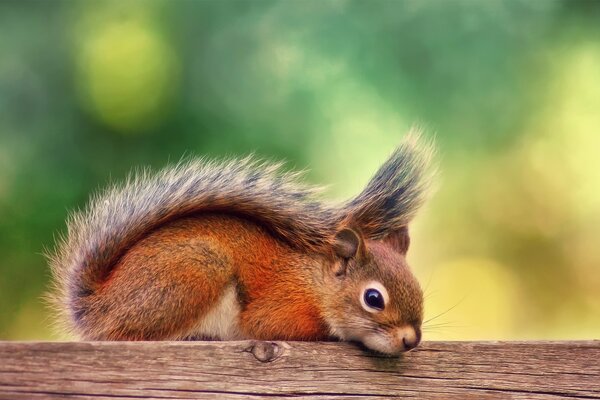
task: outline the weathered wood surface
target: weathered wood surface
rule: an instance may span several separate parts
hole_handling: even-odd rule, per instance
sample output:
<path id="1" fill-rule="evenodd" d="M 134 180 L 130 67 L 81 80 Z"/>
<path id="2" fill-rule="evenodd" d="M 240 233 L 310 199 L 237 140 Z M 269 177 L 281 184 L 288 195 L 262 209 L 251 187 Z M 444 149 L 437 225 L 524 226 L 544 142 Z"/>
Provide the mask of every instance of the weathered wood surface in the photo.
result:
<path id="1" fill-rule="evenodd" d="M 50 343 L 0 342 L 0 399 L 83 398 L 103 399 L 127 398 L 178 399 L 198 398 L 202 399 L 279 398 L 295 397 L 319 399 L 408 397 L 423 399 L 429 398 L 460 399 L 513 398 L 517 399 L 600 398 L 600 341 L 562 342 L 429 342 L 400 358 L 389 358 L 366 352 L 350 344 L 335 343 L 265 342 L 110 342 Z"/>

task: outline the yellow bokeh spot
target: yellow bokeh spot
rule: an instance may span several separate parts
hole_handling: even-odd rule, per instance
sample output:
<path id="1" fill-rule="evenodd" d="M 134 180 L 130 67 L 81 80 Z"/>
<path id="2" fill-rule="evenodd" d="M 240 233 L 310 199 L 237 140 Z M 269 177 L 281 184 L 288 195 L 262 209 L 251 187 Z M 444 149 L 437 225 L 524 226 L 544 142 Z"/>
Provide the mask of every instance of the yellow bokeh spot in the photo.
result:
<path id="1" fill-rule="evenodd" d="M 78 57 L 78 63 L 81 87 L 91 112 L 105 124 L 120 132 L 137 132 L 149 128 L 160 121 L 179 81 L 179 73 L 178 63 L 173 51 L 158 33 L 147 23 L 129 20 L 106 25 L 101 30 L 92 32 L 87 39 L 83 41 Z"/>
<path id="2" fill-rule="evenodd" d="M 424 340 L 479 339 L 503 339 L 519 336 L 514 330 L 516 303 L 516 283 L 510 271 L 498 263 L 488 259 L 460 259 L 438 265 L 430 276 L 418 277 L 425 288 L 425 321 L 430 320 L 424 324 Z"/>
<path id="3" fill-rule="evenodd" d="M 600 159 L 597 154 L 600 146 L 600 47 L 595 43 L 587 43 L 573 49 L 572 55 L 566 58 L 567 61 L 558 77 L 561 83 L 560 90 L 556 97 L 560 100 L 550 110 L 548 117 L 552 125 L 547 128 L 551 131 L 553 127 L 556 134 L 560 135 L 557 141 L 561 147 L 556 147 L 564 155 L 565 165 L 561 167 L 568 169 L 568 178 L 566 190 L 572 192 L 580 213 L 583 218 L 589 219 L 590 213 L 600 214 Z"/>

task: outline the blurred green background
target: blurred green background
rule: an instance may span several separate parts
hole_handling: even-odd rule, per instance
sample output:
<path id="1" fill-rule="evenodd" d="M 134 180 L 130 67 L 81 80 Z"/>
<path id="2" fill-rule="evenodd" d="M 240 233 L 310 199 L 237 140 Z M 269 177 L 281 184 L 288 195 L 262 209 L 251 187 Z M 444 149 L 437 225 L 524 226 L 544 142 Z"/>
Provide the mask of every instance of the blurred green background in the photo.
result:
<path id="1" fill-rule="evenodd" d="M 50 277 L 42 252 L 53 246 L 55 233 L 64 231 L 68 211 L 84 206 L 90 194 L 112 181 L 121 181 L 134 166 L 159 167 L 187 155 L 228 156 L 253 152 L 270 159 L 287 159 L 290 167 L 309 169 L 308 180 L 329 185 L 330 198 L 339 199 L 357 193 L 414 122 L 436 138 L 441 173 L 437 193 L 413 224 L 413 245 L 408 257 L 427 292 L 426 315 L 434 318 L 425 330 L 425 339 L 565 339 L 600 338 L 600 23 L 599 1 L 212 1 L 3 1 L 0 7 L 0 339 L 37 339 L 62 338 L 51 331 L 49 313 L 40 300 Z"/>

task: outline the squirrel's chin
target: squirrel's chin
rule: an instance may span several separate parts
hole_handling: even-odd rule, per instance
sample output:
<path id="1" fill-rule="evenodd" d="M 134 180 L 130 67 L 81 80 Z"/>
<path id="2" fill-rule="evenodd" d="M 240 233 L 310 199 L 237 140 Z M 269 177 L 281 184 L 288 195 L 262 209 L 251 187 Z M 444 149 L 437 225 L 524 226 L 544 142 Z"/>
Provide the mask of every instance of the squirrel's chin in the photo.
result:
<path id="1" fill-rule="evenodd" d="M 394 340 L 385 334 L 370 333 L 361 338 L 361 342 L 369 349 L 383 354 L 396 356 L 401 354 L 406 351 L 405 346 L 401 343 L 394 343 Z"/>
<path id="2" fill-rule="evenodd" d="M 361 343 L 370 350 L 387 355 L 398 355 L 406 351 L 402 343 L 395 344 L 393 339 L 389 334 L 381 333 L 365 332 L 365 330 L 357 329 L 345 329 L 330 322 L 330 332 L 332 336 L 344 341 L 352 341 Z"/>

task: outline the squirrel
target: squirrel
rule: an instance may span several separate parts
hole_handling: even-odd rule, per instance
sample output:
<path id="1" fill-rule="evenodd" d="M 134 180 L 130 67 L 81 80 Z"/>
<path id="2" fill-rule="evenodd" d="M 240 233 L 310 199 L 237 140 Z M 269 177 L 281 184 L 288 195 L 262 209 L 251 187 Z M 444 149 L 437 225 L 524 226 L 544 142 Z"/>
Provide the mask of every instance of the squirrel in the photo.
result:
<path id="1" fill-rule="evenodd" d="M 187 160 L 154 174 L 145 170 L 131 175 L 123 185 L 114 185 L 93 197 L 86 208 L 71 215 L 67 222 L 68 233 L 60 237 L 49 261 L 52 273 L 52 288 L 48 298 L 68 331 L 83 340 L 336 340 L 360 342 L 370 350 L 395 355 L 416 347 L 420 343 L 423 314 L 423 293 L 405 260 L 410 241 L 407 226 L 427 197 L 432 145 L 423 142 L 419 133 L 413 130 L 402 142 L 356 198 L 336 204 L 319 201 L 320 188 L 301 183 L 301 173 L 282 172 L 282 164 L 265 163 L 252 157 L 231 161 Z"/>

